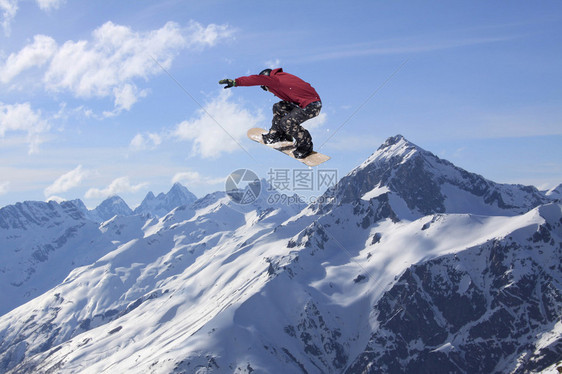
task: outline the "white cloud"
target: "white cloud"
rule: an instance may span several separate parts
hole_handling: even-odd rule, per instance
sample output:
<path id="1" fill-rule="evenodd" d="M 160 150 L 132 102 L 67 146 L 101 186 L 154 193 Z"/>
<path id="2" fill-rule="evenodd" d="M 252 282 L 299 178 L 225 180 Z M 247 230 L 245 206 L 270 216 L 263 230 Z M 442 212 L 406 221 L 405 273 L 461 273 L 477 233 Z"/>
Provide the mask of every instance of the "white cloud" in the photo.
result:
<path id="1" fill-rule="evenodd" d="M 53 202 L 61 203 L 65 201 L 67 201 L 68 200 L 61 197 L 53 195 L 45 199 L 46 202 L 55 201 Z"/>
<path id="2" fill-rule="evenodd" d="M 301 125 L 308 130 L 313 129 L 317 129 L 324 125 L 327 119 L 327 117 L 326 113 L 320 113 L 319 115 L 309 120 L 308 120 Z"/>
<path id="3" fill-rule="evenodd" d="M 18 10 L 18 4 L 20 0 L 0 0 L 0 23 L 3 29 L 6 36 L 9 36 L 11 32 L 11 28 L 10 27 L 11 23 L 15 17 Z M 42 10 L 47 11 L 54 9 L 58 9 L 66 0 L 36 0 L 37 4 Z"/>
<path id="4" fill-rule="evenodd" d="M 121 193 L 131 192 L 135 192 L 147 186 L 147 183 L 142 183 L 134 185 L 131 185 L 129 178 L 125 176 L 116 179 L 112 181 L 108 187 L 101 189 L 95 188 L 91 188 L 86 192 L 85 197 L 89 199 L 90 198 L 104 198 L 112 196 Z"/>
<path id="5" fill-rule="evenodd" d="M 280 59 L 276 59 L 274 60 L 270 60 L 266 61 L 264 66 L 265 66 L 272 69 L 277 68 L 278 68 L 282 65 Z"/>
<path id="6" fill-rule="evenodd" d="M 160 29 L 144 33 L 135 32 L 128 27 L 107 22 L 93 32 L 93 41 L 68 41 L 62 45 L 54 56 L 44 78 L 47 88 L 57 91 L 66 90 L 80 97 L 103 97 L 114 96 L 116 108 L 129 109 L 144 91 L 139 91 L 132 82 L 135 78 L 146 78 L 160 72 L 160 68 L 156 66 L 151 56 L 160 61 L 162 65 L 169 65 L 174 54 L 186 45 L 186 40 L 180 27 L 173 22 L 169 22 Z"/>
<path id="7" fill-rule="evenodd" d="M 213 185 L 221 183 L 224 183 L 225 179 L 224 177 L 220 178 L 212 178 L 202 175 L 198 172 L 194 171 L 188 171 L 184 172 L 179 172 L 174 175 L 172 179 L 172 183 L 176 183 L 179 182 L 186 185 L 190 186 L 199 185 Z"/>
<path id="8" fill-rule="evenodd" d="M 113 117 L 117 115 L 123 110 L 130 110 L 133 105 L 137 102 L 139 98 L 146 97 L 148 90 L 138 90 L 134 84 L 125 84 L 122 86 L 113 88 L 113 94 L 115 98 L 114 103 L 114 110 L 110 111 L 104 111 L 102 117 L 106 118 Z"/>
<path id="9" fill-rule="evenodd" d="M 174 22 L 168 22 L 162 28 L 148 32 L 136 32 L 128 27 L 107 22 L 92 33 L 92 41 L 67 41 L 59 50 L 52 60 L 48 70 L 45 75 L 45 82 L 51 90 L 67 90 L 81 97 L 101 97 L 114 96 L 116 110 L 124 109 L 128 111 L 138 98 L 146 95 L 146 90 L 139 90 L 133 82 L 136 78 L 146 79 L 150 76 L 163 73 L 161 67 L 168 68 L 177 52 L 189 46 L 213 46 L 219 39 L 229 36 L 229 30 L 227 26 L 210 25 L 205 28 L 193 21 L 187 31 Z"/>
<path id="10" fill-rule="evenodd" d="M 307 51 L 299 56 L 299 60 L 309 62 L 325 61 L 337 59 L 378 55 L 409 55 L 417 53 L 422 53 L 477 45 L 495 43 L 512 40 L 512 37 L 496 37 L 492 36 L 477 38 L 456 37 L 452 35 L 442 38 L 436 38 L 432 36 L 427 36 L 419 35 L 414 37 L 400 38 L 395 38 L 387 40 L 372 40 L 367 42 L 363 42 L 334 45 L 328 48 Z"/>
<path id="11" fill-rule="evenodd" d="M 47 11 L 53 9 L 57 9 L 66 1 L 64 0 L 36 0 L 36 1 L 41 10 Z"/>
<path id="12" fill-rule="evenodd" d="M 43 65 L 51 59 L 57 49 L 56 42 L 50 37 L 43 35 L 36 35 L 33 42 L 23 48 L 17 53 L 10 54 L 4 65 L 0 67 L 0 82 L 7 83 L 23 71 L 33 67 L 38 67 Z"/>
<path id="13" fill-rule="evenodd" d="M 36 153 L 40 144 L 44 141 L 43 134 L 49 130 L 49 126 L 47 122 L 41 118 L 41 112 L 33 110 L 29 103 L 20 103 L 12 105 L 8 104 L 4 104 L 0 102 L 0 137 L 4 137 L 7 132 L 27 132 L 27 142 L 29 146 L 29 153 Z"/>
<path id="14" fill-rule="evenodd" d="M 190 121 L 184 121 L 177 125 L 172 134 L 179 140 L 193 140 L 192 151 L 193 155 L 199 155 L 204 158 L 217 158 L 223 153 L 231 153 L 241 148 L 242 139 L 245 139 L 247 130 L 253 127 L 257 127 L 258 123 L 264 119 L 261 113 L 253 114 L 239 104 L 229 101 L 231 94 L 228 90 L 221 90 L 219 95 L 202 109 L 198 109 L 198 117 Z"/>
<path id="15" fill-rule="evenodd" d="M 189 46 L 200 47 L 204 47 L 208 46 L 211 47 L 221 40 L 230 38 L 234 35 L 235 30 L 227 25 L 221 25 L 211 24 L 206 27 L 204 27 L 197 22 L 191 21 L 187 31 L 190 33 L 189 42 Z"/>
<path id="16" fill-rule="evenodd" d="M 154 133 L 150 133 L 142 134 L 138 133 L 131 141 L 129 147 L 130 150 L 135 151 L 151 150 L 157 148 L 162 142 L 162 136 L 158 134 Z"/>
<path id="17" fill-rule="evenodd" d="M 6 36 L 10 36 L 10 25 L 17 12 L 18 8 L 17 3 L 18 5 L 18 0 L 0 0 L 0 23 L 3 29 Z"/>
<path id="18" fill-rule="evenodd" d="M 147 95 L 147 91 L 145 90 L 138 91 L 135 85 L 129 84 L 122 85 L 124 86 L 114 88 L 113 91 L 115 98 L 115 107 L 119 110 L 123 109 L 128 110 L 136 103 L 139 97 L 144 97 Z"/>
<path id="19" fill-rule="evenodd" d="M 147 95 L 147 90 L 138 88 L 135 83 L 138 79 L 145 81 L 152 76 L 164 73 L 161 67 L 169 68 L 176 55 L 182 50 L 187 48 L 198 49 L 215 46 L 219 41 L 233 36 L 234 29 L 226 25 L 211 24 L 204 26 L 193 21 L 185 28 L 174 22 L 168 22 L 162 28 L 145 32 L 136 32 L 129 27 L 107 22 L 92 32 L 91 40 L 66 41 L 60 46 L 50 37 L 42 35 L 35 36 L 33 41 L 18 52 L 12 53 L 0 67 L 0 82 L 7 83 L 27 69 L 46 65 L 42 79 L 46 89 L 55 92 L 68 92 L 77 97 L 86 98 L 104 98 L 109 97 L 114 99 L 114 110 L 103 113 L 106 117 L 118 114 L 122 110 L 129 110 L 141 98 Z M 48 0 L 40 2 L 45 6 L 53 6 L 60 2 Z M 8 0 L 0 0 L 1 5 Z"/>
<path id="20" fill-rule="evenodd" d="M 78 186 L 89 173 L 87 170 L 83 170 L 82 165 L 78 165 L 76 168 L 64 174 L 58 178 L 49 186 L 44 190 L 44 195 L 47 196 L 67 191 Z"/>
<path id="21" fill-rule="evenodd" d="M 10 182 L 2 182 L 4 183 L 0 183 L 0 196 L 8 193 L 9 189 Z"/>

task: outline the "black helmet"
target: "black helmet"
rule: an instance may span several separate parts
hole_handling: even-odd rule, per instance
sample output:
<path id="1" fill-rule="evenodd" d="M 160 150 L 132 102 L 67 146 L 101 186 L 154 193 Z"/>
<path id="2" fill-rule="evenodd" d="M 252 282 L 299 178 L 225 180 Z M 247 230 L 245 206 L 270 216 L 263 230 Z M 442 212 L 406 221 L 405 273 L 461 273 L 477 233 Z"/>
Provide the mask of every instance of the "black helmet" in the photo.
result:
<path id="1" fill-rule="evenodd" d="M 260 75 L 270 76 L 270 74 L 272 70 L 273 69 L 266 69 L 262 70 L 259 74 Z M 263 90 L 268 91 L 268 89 L 267 87 L 262 85 L 263 86 L 260 86 Z"/>

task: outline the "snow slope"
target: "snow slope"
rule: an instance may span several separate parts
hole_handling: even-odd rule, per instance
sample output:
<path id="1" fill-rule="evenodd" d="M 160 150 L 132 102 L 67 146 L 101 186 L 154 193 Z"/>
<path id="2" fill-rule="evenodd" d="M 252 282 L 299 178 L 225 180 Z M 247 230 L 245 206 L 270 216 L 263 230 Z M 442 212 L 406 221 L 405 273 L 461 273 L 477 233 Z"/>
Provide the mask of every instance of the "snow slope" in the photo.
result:
<path id="1" fill-rule="evenodd" d="M 101 235 L 115 247 L 87 265 L 75 268 L 60 284 L 0 318 L 0 369 L 13 373 L 44 372 L 77 373 L 125 372 L 130 373 L 331 373 L 426 372 L 529 372 L 555 367 L 561 356 L 560 319 L 562 312 L 562 207 L 532 187 L 497 184 L 458 168 L 398 136 L 389 139 L 371 157 L 345 177 L 325 196 L 327 203 L 306 208 L 267 204 L 267 194 L 250 205 L 236 205 L 221 192 L 200 199 L 190 207 L 180 206 L 161 218 L 116 217 L 100 226 Z"/>
<path id="2" fill-rule="evenodd" d="M 136 215 L 120 197 L 114 196 L 105 200 L 93 210 L 88 210 L 81 200 L 75 200 L 58 203 L 53 201 L 47 202 L 26 202 L 4 207 L 0 211 L 0 300 L 0 316 L 50 289 L 63 281 L 70 271 L 77 267 L 90 264 L 100 257 L 116 249 L 118 245 L 137 237 L 142 234 L 142 228 L 150 217 L 158 217 L 180 206 L 188 206 L 194 203 L 197 198 L 183 186 L 176 183 L 166 195 L 162 193 L 150 204 L 138 207 Z"/>
<path id="3" fill-rule="evenodd" d="M 48 203 L 38 202 L 28 202 L 20 203 L 0 209 L 0 296 L 0 316 L 19 305 L 30 300 L 57 285 L 65 278 L 69 271 L 79 266 L 90 264 L 101 256 L 115 249 L 115 245 L 101 234 L 97 223 L 86 219 L 81 209 L 72 202 L 57 203 L 52 201 Z"/>

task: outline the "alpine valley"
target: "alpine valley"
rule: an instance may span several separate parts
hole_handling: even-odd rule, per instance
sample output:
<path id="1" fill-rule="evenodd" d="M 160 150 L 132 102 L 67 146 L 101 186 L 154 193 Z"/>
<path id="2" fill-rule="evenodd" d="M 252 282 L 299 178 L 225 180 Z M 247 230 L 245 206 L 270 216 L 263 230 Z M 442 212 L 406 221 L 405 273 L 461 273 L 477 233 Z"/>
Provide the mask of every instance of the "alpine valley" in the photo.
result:
<path id="1" fill-rule="evenodd" d="M 326 192 L 318 202 L 304 207 L 269 198 L 275 193 L 265 180 L 258 181 L 262 192 L 256 200 L 246 205 L 237 204 L 224 192 L 216 192 L 199 199 L 178 183 L 166 194 L 150 194 L 134 212 L 118 197 L 111 198 L 89 211 L 80 200 L 61 202 L 26 202 L 0 208 L 0 373 L 477 373 L 557 373 L 562 364 L 562 206 L 559 188 L 543 192 L 531 186 L 499 184 L 457 167 L 399 136 L 389 138 L 378 150 Z"/>

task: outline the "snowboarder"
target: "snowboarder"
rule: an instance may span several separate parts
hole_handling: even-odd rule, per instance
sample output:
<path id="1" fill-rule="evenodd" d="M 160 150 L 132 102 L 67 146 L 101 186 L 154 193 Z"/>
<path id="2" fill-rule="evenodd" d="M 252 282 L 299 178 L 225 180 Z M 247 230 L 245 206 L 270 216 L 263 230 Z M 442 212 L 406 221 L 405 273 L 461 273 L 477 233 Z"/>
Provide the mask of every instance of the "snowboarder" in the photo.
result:
<path id="1" fill-rule="evenodd" d="M 310 133 L 300 125 L 304 122 L 319 115 L 322 105 L 319 95 L 311 85 L 294 75 L 283 72 L 282 68 L 276 69 L 265 69 L 257 75 L 244 76 L 234 79 L 221 79 L 218 84 L 225 84 L 224 89 L 239 86 L 255 86 L 260 85 L 263 90 L 270 92 L 283 100 L 273 105 L 273 116 L 271 128 L 267 134 L 263 134 L 263 140 L 266 145 L 282 141 L 295 141 L 294 157 L 300 159 L 305 158 L 313 152 L 313 145 Z"/>

